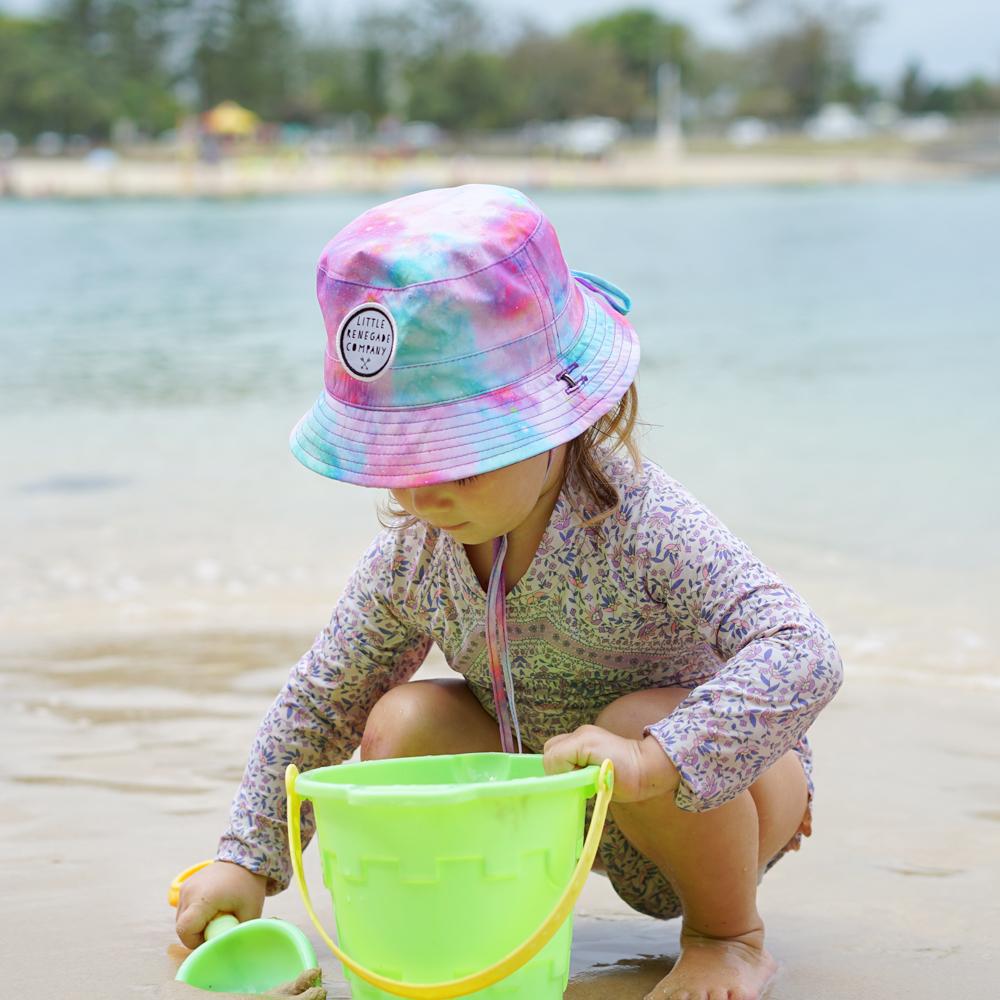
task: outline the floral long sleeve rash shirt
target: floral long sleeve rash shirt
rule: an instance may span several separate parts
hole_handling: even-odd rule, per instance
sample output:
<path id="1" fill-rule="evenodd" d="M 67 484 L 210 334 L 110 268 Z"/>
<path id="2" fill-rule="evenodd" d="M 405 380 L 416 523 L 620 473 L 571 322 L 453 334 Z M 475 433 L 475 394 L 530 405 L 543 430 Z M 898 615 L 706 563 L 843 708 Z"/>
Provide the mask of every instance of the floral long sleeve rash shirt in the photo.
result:
<path id="1" fill-rule="evenodd" d="M 539 752 L 547 739 L 593 721 L 616 698 L 641 689 L 681 685 L 692 690 L 671 715 L 648 728 L 682 776 L 674 801 L 685 811 L 704 811 L 732 799 L 791 748 L 801 756 L 811 788 L 811 753 L 804 733 L 842 683 L 841 659 L 829 633 L 806 603 L 681 485 L 648 460 L 636 470 L 627 458 L 606 453 L 602 460 L 621 497 L 615 513 L 596 526 L 585 525 L 593 505 L 572 475 L 565 482 L 532 564 L 507 597 L 507 627 L 518 717 L 526 752 Z M 286 840 L 284 770 L 291 762 L 302 770 L 345 761 L 360 743 L 367 716 L 383 693 L 412 677 L 435 642 L 487 712 L 494 715 L 485 637 L 486 598 L 461 544 L 446 532 L 419 523 L 405 529 L 381 531 L 355 569 L 325 628 L 296 666 L 259 727 L 217 856 L 267 876 L 269 894 L 287 886 L 291 873 Z M 303 810 L 303 841 L 314 832 L 309 804 Z"/>

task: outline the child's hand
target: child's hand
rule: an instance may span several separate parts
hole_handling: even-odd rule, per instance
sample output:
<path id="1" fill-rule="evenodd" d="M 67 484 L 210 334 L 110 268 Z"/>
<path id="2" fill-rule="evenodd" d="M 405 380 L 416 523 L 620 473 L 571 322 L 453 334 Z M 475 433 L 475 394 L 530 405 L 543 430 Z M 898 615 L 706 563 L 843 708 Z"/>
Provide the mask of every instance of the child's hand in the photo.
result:
<path id="1" fill-rule="evenodd" d="M 182 943 L 192 950 L 204 942 L 204 929 L 215 917 L 224 914 L 233 914 L 241 922 L 259 917 L 262 912 L 267 879 L 233 863 L 227 862 L 216 862 L 197 872 L 182 884 L 177 908 L 176 931 Z"/>
<path id="2" fill-rule="evenodd" d="M 675 792 L 680 780 L 677 770 L 653 736 L 647 736 L 641 740 L 633 740 L 621 737 L 594 725 L 585 725 L 570 733 L 554 737 L 545 742 L 543 766 L 547 774 L 561 773 L 592 764 L 600 765 L 606 759 L 611 758 L 615 769 L 615 780 L 612 801 L 623 802 L 634 802 Z"/>

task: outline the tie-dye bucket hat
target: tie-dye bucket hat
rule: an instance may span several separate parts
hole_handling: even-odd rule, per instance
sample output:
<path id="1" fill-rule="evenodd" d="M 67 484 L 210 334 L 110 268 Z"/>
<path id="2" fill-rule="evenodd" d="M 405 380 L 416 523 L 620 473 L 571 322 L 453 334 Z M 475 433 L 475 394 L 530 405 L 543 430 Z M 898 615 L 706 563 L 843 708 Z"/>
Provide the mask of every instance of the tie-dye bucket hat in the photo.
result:
<path id="1" fill-rule="evenodd" d="M 577 437 L 618 403 L 634 379 L 639 359 L 637 335 L 624 317 L 631 303 L 624 293 L 596 276 L 568 270 L 552 225 L 533 202 L 517 190 L 489 185 L 468 185 L 413 194 L 372 208 L 340 231 L 326 246 L 317 265 L 317 293 L 328 336 L 323 394 L 290 434 L 292 451 L 303 464 L 324 476 L 370 487 L 409 488 L 475 476 L 535 456 Z"/>

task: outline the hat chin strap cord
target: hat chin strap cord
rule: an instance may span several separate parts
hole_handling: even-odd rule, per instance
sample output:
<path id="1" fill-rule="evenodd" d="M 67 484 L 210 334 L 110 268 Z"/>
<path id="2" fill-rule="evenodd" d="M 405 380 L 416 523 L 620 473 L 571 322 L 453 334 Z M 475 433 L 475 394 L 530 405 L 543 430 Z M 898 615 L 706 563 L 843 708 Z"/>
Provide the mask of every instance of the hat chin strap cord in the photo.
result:
<path id="1" fill-rule="evenodd" d="M 522 753 L 523 749 L 520 729 L 517 716 L 506 626 L 506 584 L 503 564 L 507 553 L 508 541 L 506 534 L 493 540 L 493 561 L 488 583 L 486 599 L 486 637 L 493 696 L 500 734 L 501 748 L 504 753 Z M 552 464 L 552 453 L 551 448 L 547 454 L 547 463 L 543 481 L 543 488 Z"/>
<path id="2" fill-rule="evenodd" d="M 514 689 L 511 671 L 506 627 L 505 582 L 503 563 L 507 550 L 507 535 L 493 540 L 493 561 L 487 590 L 486 627 L 486 637 L 494 702 L 500 732 L 501 750 L 506 753 L 522 753 L 522 744 L 514 697 Z"/>

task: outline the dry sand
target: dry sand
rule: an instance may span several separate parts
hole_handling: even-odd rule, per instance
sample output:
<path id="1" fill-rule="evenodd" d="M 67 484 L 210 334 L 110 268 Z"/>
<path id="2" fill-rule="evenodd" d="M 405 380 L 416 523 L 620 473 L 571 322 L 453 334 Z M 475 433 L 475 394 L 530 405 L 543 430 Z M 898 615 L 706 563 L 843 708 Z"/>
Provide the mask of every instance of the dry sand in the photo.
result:
<path id="1" fill-rule="evenodd" d="M 898 151 L 882 154 L 861 150 L 798 155 L 788 153 L 718 154 L 699 153 L 665 157 L 654 152 L 625 152 L 600 161 L 535 157 L 505 157 L 470 155 L 402 157 L 351 155 L 298 158 L 248 155 L 211 164 L 188 160 L 130 160 L 90 163 L 84 160 L 19 158 L 0 164 L 0 192 L 23 198 L 54 197 L 215 197 L 343 191 L 394 192 L 473 182 L 489 182 L 528 188 L 632 188 L 711 187 L 752 184 L 809 184 L 874 183 L 948 179 L 971 176 L 978 170 L 966 164 L 925 160 Z"/>
<path id="2" fill-rule="evenodd" d="M 2 997 L 193 999 L 200 995 L 172 980 L 185 951 L 175 940 L 165 891 L 173 873 L 211 853 L 257 720 L 309 635 L 211 635 L 180 633 L 30 644 L 4 649 L 0 674 L 5 713 L 0 805 L 2 831 L 4 967 L 0 982 Z M 890 684 L 854 676 L 848 664 L 848 681 L 811 731 L 817 759 L 815 835 L 765 877 L 759 897 L 771 948 L 784 964 L 770 1000 L 822 1000 L 996 996 L 1000 885 L 999 691 L 988 688 Z M 627 910 L 600 876 L 592 876 L 577 911 L 572 978 L 566 997 L 640 999 L 676 957 L 678 922 L 660 923 Z M 283 916 L 308 930 L 320 956 L 330 997 L 349 997 L 338 966 L 314 933 L 293 889 L 269 900 L 265 914 Z M 310 882 L 321 886 L 314 850 L 306 853 Z M 320 910 L 331 916 L 325 895 Z"/>

